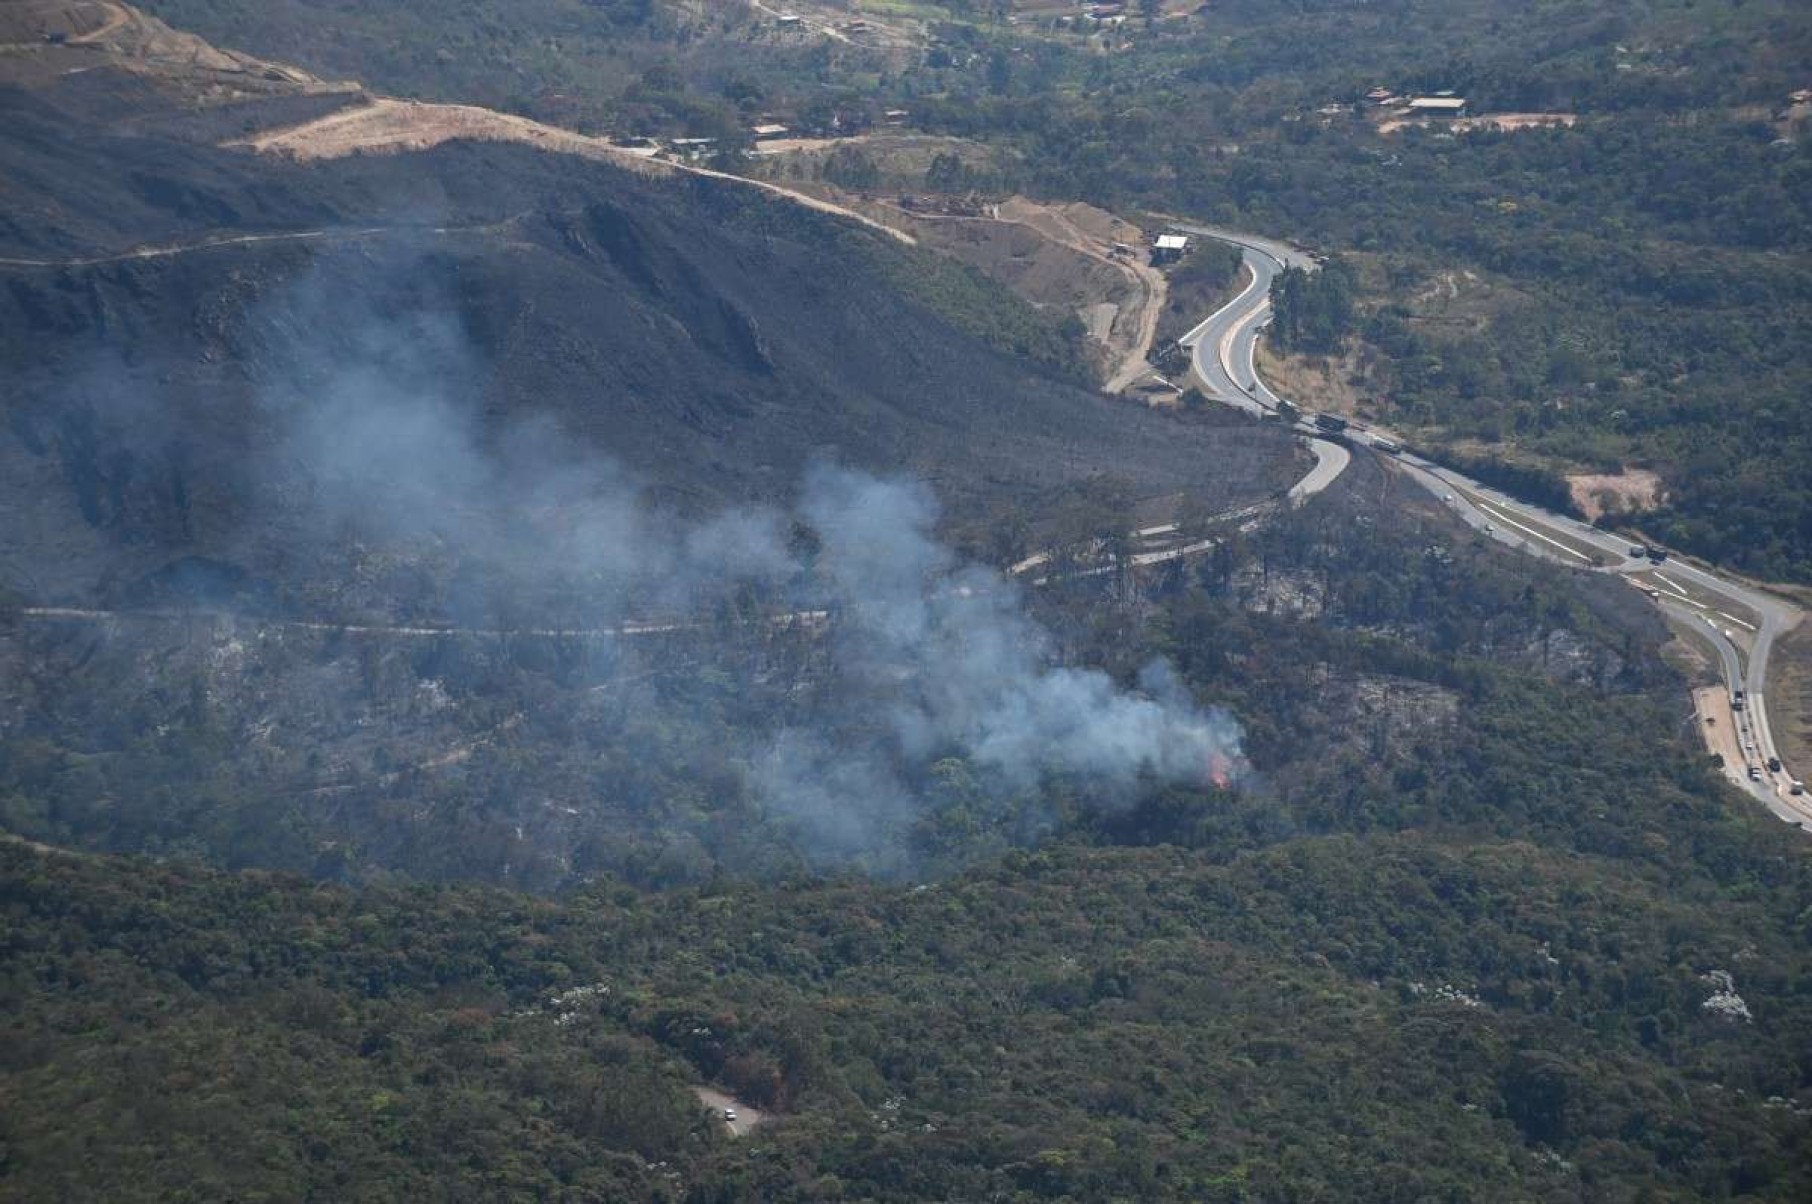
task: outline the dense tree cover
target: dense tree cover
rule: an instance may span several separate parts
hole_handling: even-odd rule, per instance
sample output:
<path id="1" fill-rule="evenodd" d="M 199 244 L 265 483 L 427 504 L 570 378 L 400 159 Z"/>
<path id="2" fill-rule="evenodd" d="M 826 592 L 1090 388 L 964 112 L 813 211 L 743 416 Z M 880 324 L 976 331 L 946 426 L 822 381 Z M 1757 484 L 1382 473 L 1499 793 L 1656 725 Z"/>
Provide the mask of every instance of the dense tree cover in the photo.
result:
<path id="1" fill-rule="evenodd" d="M 1248 853 L 1219 838 L 1204 850 L 1091 848 L 1073 841 L 910 891 L 859 882 L 733 885 L 650 896 L 604 883 L 554 903 L 477 889 L 327 888 L 295 880 L 0 848 L 9 1050 L 1 1072 L 8 1190 L 29 1199 L 118 1198 L 556 1194 L 569 1199 L 759 1200 L 976 1198 L 1225 1200 L 1471 1198 L 1545 1200 L 1798 1199 L 1808 1187 L 1807 863 L 1769 832 L 1693 803 L 1688 781 L 1623 800 L 1625 822 L 1661 824 L 1679 843 L 1652 838 L 1636 858 L 1583 856 L 1520 840 L 1449 840 L 1427 833 L 1295 837 Z M 706 1081 L 780 1114 L 745 1143 L 726 1143 L 686 1093 Z M 1234 799 L 1184 806 L 1205 823 L 1262 829 L 1263 809 Z M 1749 1018 L 1706 1004 L 1721 994 L 1727 971 Z"/>
<path id="2" fill-rule="evenodd" d="M 1806 930 L 1812 861 L 1769 819 L 1719 786 L 1679 725 L 1678 680 L 1653 657 L 1658 631 L 1622 584 L 1561 573 L 1454 535 L 1450 519 L 1363 459 L 1331 494 L 1176 574 L 1123 587 L 1077 581 L 1042 603 L 1069 654 L 1129 675 L 1155 651 L 1171 655 L 1195 695 L 1233 706 L 1255 773 L 1230 792 L 1189 784 L 1116 797 L 1051 778 L 1037 792 L 1036 850 L 1013 851 L 985 828 L 960 761 L 934 769 L 949 802 L 911 836 L 947 857 L 917 885 L 787 877 L 784 858 L 762 870 L 758 832 L 686 885 L 651 894 L 604 875 L 556 899 L 378 883 L 355 892 L 286 878 L 4 848 L 7 1178 L 31 1199 L 93 1195 L 99 1173 L 144 1195 L 555 1193 L 578 1199 L 1360 1199 L 1493 1194 L 1509 1199 L 1794 1199 L 1805 1192 L 1812 1084 Z M 782 1115 L 753 1139 L 731 1144 L 689 1103 L 688 1086 L 709 1081 Z M 644 781 L 671 846 L 684 846 L 684 815 L 730 781 L 696 766 Z M 495 828 L 545 746 L 521 742 L 469 806 Z M 433 679 L 505 704 L 537 677 L 497 673 L 471 687 L 441 649 Z M 563 718 L 549 663 L 531 724 Z M 441 827 L 436 847 L 470 840 L 470 829 Z M 581 711 L 557 730 L 570 740 L 590 726 Z M 396 690 L 416 692 L 403 664 L 389 663 Z M 662 737 L 693 758 L 701 746 L 672 731 Z M 722 671 L 692 660 L 699 688 Z"/>
<path id="3" fill-rule="evenodd" d="M 1805 47 L 1809 23 L 1776 7 L 1704 5 L 1641 15 L 1625 10 L 1591 33 L 1559 23 L 1484 20 L 1493 6 L 1404 6 L 1398 20 L 1343 4 L 1254 9 L 1217 5 L 1208 21 L 1232 40 L 1209 49 L 1209 35 L 1161 38 L 1074 69 L 1075 90 L 1049 87 L 1049 67 L 1020 93 L 920 101 L 918 111 L 938 128 L 1013 145 L 1031 188 L 1192 213 L 1329 249 L 1365 249 L 1392 264 L 1392 278 L 1362 305 L 1372 314 L 1367 342 L 1389 361 L 1378 385 L 1386 416 L 1423 434 L 1503 442 L 1507 452 L 1598 470 L 1636 462 L 1661 471 L 1670 499 L 1648 525 L 1671 543 L 1763 573 L 1803 579 L 1812 569 L 1812 501 L 1804 485 L 1803 400 L 1812 381 L 1805 355 L 1809 283 L 1802 256 L 1812 234 L 1804 129 L 1771 121 L 1797 83 L 1784 47 Z M 1510 134 L 1407 129 L 1384 137 L 1353 116 L 1322 118 L 1312 111 L 1332 98 L 1361 111 L 1364 88 L 1379 83 L 1404 90 L 1454 87 L 1484 111 L 1564 108 L 1582 115 L 1575 128 Z M 1530 300 L 1462 330 L 1419 326 L 1405 303 L 1427 277 L 1472 266 L 1507 282 Z M 1661 32 L 1695 24 L 1718 34 L 1669 42 Z M 1555 6 L 1590 25 L 1582 6 Z"/>
<path id="4" fill-rule="evenodd" d="M 1313 273 L 1300 267 L 1288 267 L 1272 281 L 1270 296 L 1273 314 L 1268 336 L 1280 350 L 1314 353 L 1338 353 L 1354 323 L 1354 275 L 1346 265 L 1336 259 Z"/>

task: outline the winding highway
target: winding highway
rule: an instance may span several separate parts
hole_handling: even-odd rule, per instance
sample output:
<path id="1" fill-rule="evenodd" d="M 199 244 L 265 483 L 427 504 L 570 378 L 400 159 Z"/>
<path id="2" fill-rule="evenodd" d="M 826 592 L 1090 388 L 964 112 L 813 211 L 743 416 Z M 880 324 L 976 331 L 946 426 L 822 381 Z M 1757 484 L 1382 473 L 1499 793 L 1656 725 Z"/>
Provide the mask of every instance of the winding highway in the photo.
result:
<path id="1" fill-rule="evenodd" d="M 1800 783 L 1784 765 L 1768 720 L 1766 698 L 1769 658 L 1775 639 L 1801 621 L 1804 612 L 1784 599 L 1720 573 L 1507 496 L 1407 449 L 1400 437 L 1382 427 L 1352 425 L 1338 441 L 1314 425 L 1314 414 L 1298 410 L 1293 428 L 1308 438 L 1318 464 L 1290 493 L 1298 501 L 1332 484 L 1351 460 L 1346 444 L 1367 446 L 1454 510 L 1459 518 L 1484 535 L 1532 555 L 1573 568 L 1621 576 L 1646 595 L 1678 629 L 1708 646 L 1721 666 L 1745 763 L 1725 768 L 1732 780 L 1784 821 L 1812 830 L 1812 794 L 1796 793 Z M 1279 416 L 1284 402 L 1257 376 L 1255 349 L 1270 316 L 1269 285 L 1286 266 L 1314 270 L 1314 257 L 1275 241 L 1212 227 L 1175 222 L 1171 229 L 1241 247 L 1249 281 L 1239 294 L 1181 337 L 1198 384 L 1214 399 L 1253 415 Z"/>

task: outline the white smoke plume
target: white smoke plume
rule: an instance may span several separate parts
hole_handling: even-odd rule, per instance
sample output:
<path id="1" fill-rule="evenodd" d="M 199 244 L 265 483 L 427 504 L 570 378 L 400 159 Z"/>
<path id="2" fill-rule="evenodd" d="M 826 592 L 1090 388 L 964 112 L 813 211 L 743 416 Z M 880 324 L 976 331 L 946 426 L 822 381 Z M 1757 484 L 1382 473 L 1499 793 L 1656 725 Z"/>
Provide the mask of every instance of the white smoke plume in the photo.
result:
<path id="1" fill-rule="evenodd" d="M 348 314 L 357 301 L 303 292 L 285 304 L 282 335 L 256 402 L 257 441 L 266 448 L 246 470 L 257 483 L 245 528 L 321 583 L 297 604 L 346 616 L 397 605 L 387 580 L 422 581 L 411 614 L 478 627 L 597 628 L 633 619 L 684 624 L 722 610 L 729 599 L 754 623 L 794 610 L 828 611 L 829 683 L 811 683 L 823 705 L 761 730 L 730 733 L 749 790 L 819 864 L 901 865 L 901 842 L 920 818 L 929 767 L 959 757 L 994 798 L 1025 801 L 1053 774 L 1086 783 L 1089 797 L 1110 804 L 1131 798 L 1142 782 L 1203 782 L 1237 761 L 1240 728 L 1225 712 L 1199 707 L 1165 664 L 1149 666 L 1136 689 L 1121 688 L 1105 672 L 1059 664 L 1048 635 L 1026 612 L 1019 586 L 994 570 L 962 562 L 936 538 L 937 502 L 926 486 L 829 466 L 810 471 L 792 507 L 743 508 L 700 519 L 651 505 L 634 473 L 544 421 L 483 421 L 483 370 L 455 321 L 435 315 Z"/>

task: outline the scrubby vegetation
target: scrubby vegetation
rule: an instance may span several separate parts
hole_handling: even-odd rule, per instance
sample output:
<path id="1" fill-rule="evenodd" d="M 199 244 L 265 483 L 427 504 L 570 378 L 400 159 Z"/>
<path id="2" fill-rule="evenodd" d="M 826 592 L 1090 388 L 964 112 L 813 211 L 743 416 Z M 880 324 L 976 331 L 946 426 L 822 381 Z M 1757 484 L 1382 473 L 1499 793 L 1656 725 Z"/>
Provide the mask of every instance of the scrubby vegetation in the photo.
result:
<path id="1" fill-rule="evenodd" d="M 668 186 L 495 145 L 305 168 L 83 123 L 98 97 L 65 80 L 0 132 L 25 204 L 0 230 L 21 257 L 172 242 L 233 224 L 367 233 L 9 277 L 0 344 L 18 387 L 0 402 L 9 510 L 0 545 L 0 1196 L 23 1199 L 1098 1200 L 1800 1201 L 1812 1195 L 1812 858 L 1798 835 L 1722 784 L 1699 747 L 1661 620 L 1625 582 L 1551 568 L 1480 538 L 1363 451 L 1329 492 L 1236 531 L 1212 512 L 1275 494 L 1292 475 L 1282 434 L 1213 408 L 1160 419 L 1080 392 L 1073 337 L 969 271 L 719 182 Z M 1006 21 L 954 0 L 923 46 L 886 50 L 782 36 L 740 5 L 159 0 L 155 10 L 218 41 L 397 91 L 499 105 L 592 129 L 739 136 L 762 113 L 816 132 L 862 129 L 885 104 L 1000 153 L 938 152 L 911 187 L 1030 191 L 1235 224 L 1337 253 L 1323 271 L 1279 280 L 1281 349 L 1363 364 L 1366 405 L 1478 475 L 1560 505 L 1557 468 L 1653 463 L 1669 488 L 1656 533 L 1764 573 L 1812 576 L 1806 460 L 1806 124 L 1775 115 L 1808 58 L 1805 14 L 1782 2 L 1234 1 L 1105 33 Z M 937 534 L 996 567 L 1050 549 L 1053 582 L 1022 590 L 1051 664 L 1097 667 L 1119 688 L 1236 716 L 1239 755 L 1112 785 L 1052 766 L 1009 780 L 962 746 L 899 759 L 900 804 L 831 849 L 754 787 L 755 757 L 789 726 L 827 733 L 825 815 L 860 814 L 876 793 L 838 771 L 928 670 L 904 658 L 840 678 L 856 605 L 783 622 L 824 570 L 825 526 L 785 509 L 783 574 L 598 600 L 602 569 L 520 564 L 457 533 L 490 498 L 514 517 L 503 552 L 535 548 L 597 500 L 577 458 L 603 448 L 646 476 L 634 496 L 694 514 L 786 498 L 807 460 L 838 457 L 926 476 L 953 507 Z M 345 506 L 317 524 L 287 456 L 259 459 L 262 390 L 327 397 L 350 363 L 364 409 L 425 362 L 434 389 L 470 406 L 475 444 L 549 421 L 561 449 L 513 483 L 483 468 L 424 527 L 367 539 Z M 1577 125 L 1513 134 L 1374 127 L 1363 96 L 1374 85 L 1463 91 L 1478 109 L 1566 109 Z M 1219 542 L 1188 564 L 1086 574 L 1154 513 Z M 1174 297 L 1218 297 L 1237 281 L 1235 257 L 1206 246 L 1174 276 Z M 707 1085 L 769 1115 L 739 1140 L 694 1095 Z M 686 621 L 628 638 L 604 629 L 653 598 Z M 875 162 L 849 146 L 825 154 L 827 177 L 868 188 Z M 568 551 L 631 546 L 636 534 L 603 523 Z M 457 461 L 470 449 L 443 438 L 397 464 Z M 898 570 L 917 602 L 943 554 Z M 426 315 L 360 360 L 389 314 Z M 731 560 L 761 533 L 736 526 L 710 553 Z M 1436 310 L 1466 280 L 1491 302 Z"/>
<path id="2" fill-rule="evenodd" d="M 1812 454 L 1800 416 L 1812 379 L 1805 352 L 1812 293 L 1803 261 L 1812 235 L 1806 113 L 1788 108 L 1812 51 L 1812 23 L 1796 3 L 1501 3 L 1218 3 L 1187 19 L 1132 23 L 1108 36 L 1121 52 L 1094 54 L 1092 38 L 1037 15 L 1006 26 L 973 5 L 946 5 L 950 20 L 910 54 L 828 42 L 770 45 L 759 25 L 693 29 L 682 47 L 669 8 L 573 12 L 548 0 L 452 19 L 422 17 L 409 0 L 370 5 L 331 48 L 311 34 L 322 8 L 297 0 L 275 11 L 230 0 L 167 0 L 169 14 L 258 49 L 322 61 L 391 86 L 454 88 L 482 99 L 536 77 L 617 129 L 645 120 L 635 106 L 652 94 L 781 114 L 809 130 L 863 130 L 886 104 L 909 106 L 917 127 L 979 139 L 1002 150 L 988 186 L 1215 219 L 1330 251 L 1375 252 L 1391 264 L 1387 284 L 1358 301 L 1381 369 L 1366 383 L 1390 421 L 1417 428 L 1422 439 L 1494 442 L 1508 458 L 1601 472 L 1635 463 L 1661 472 L 1666 502 L 1642 523 L 1655 538 L 1757 574 L 1812 581 L 1812 496 L 1801 468 Z M 1576 125 L 1505 133 L 1412 127 L 1381 135 L 1364 95 L 1376 85 L 1400 93 L 1452 89 L 1478 112 L 1564 112 Z M 1457 328 L 1420 318 L 1413 297 L 1435 278 L 1476 269 L 1535 299 Z M 585 49 L 627 23 L 683 66 L 647 83 L 629 50 L 610 58 Z M 403 25 L 444 41 L 484 29 L 483 53 L 449 50 L 399 63 L 390 47 L 421 42 L 378 36 Z M 726 48 L 755 46 L 747 69 L 761 84 L 724 82 Z M 547 73 L 545 59 L 597 68 Z M 522 100 L 557 119 L 560 102 Z"/>
<path id="3" fill-rule="evenodd" d="M 1132 597 L 1082 582 L 1049 597 L 1043 614 L 1073 654 L 1127 674 L 1156 650 L 1172 655 L 1192 693 L 1230 704 L 1245 721 L 1253 774 L 1230 792 L 1194 785 L 1145 790 L 1127 806 L 1047 781 L 1037 849 L 992 851 L 960 760 L 936 767 L 950 803 L 916 829 L 931 880 L 749 879 L 763 836 L 747 830 L 736 859 L 678 875 L 624 865 L 656 893 L 606 875 L 550 900 L 469 887 L 326 887 L 290 878 L 5 848 L 8 1177 L 29 1197 L 91 1195 L 102 1167 L 125 1192 L 543 1193 L 699 1201 L 970 1196 L 1262 1200 L 1492 1191 L 1505 1199 L 1797 1199 L 1806 1189 L 1812 1059 L 1803 918 L 1812 894 L 1812 864 L 1764 817 L 1728 796 L 1680 732 L 1675 679 L 1632 592 L 1458 539 L 1439 510 L 1392 494 L 1378 469 L 1355 471 L 1317 504 Z M 490 770 L 474 762 L 463 814 L 503 816 L 548 754 L 533 737 Z M 709 1081 L 779 1118 L 735 1143 L 691 1104 L 689 1086 Z M 523 664 L 479 689 L 539 693 L 531 729 L 561 715 L 559 671 Z M 529 858 L 546 833 L 497 834 L 504 857 Z M 423 846 L 481 848 L 481 835 L 456 823 Z M 722 806 L 676 777 L 649 797 Z M 677 811 L 640 819 L 683 845 Z M 262 830 L 287 828 L 263 797 Z M 40 790 L 13 779 L 14 806 Z M 452 661 L 435 672 L 463 693 Z"/>

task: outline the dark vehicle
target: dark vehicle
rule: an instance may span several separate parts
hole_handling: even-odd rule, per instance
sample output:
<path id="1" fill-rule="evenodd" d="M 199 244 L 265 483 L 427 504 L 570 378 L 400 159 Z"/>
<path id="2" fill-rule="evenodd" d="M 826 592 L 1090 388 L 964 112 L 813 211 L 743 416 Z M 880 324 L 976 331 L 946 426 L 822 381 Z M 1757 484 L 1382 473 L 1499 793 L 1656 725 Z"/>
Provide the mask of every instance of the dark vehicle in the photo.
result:
<path id="1" fill-rule="evenodd" d="M 1648 550 L 1644 545 L 1634 544 L 1629 547 L 1628 555 L 1633 558 L 1645 558 L 1648 554 Z"/>
<path id="2" fill-rule="evenodd" d="M 1323 431 L 1331 433 L 1337 433 L 1345 431 L 1348 425 L 1347 419 L 1337 415 L 1319 414 L 1314 417 L 1314 425 Z"/>
<path id="3" fill-rule="evenodd" d="M 1648 557 L 1652 563 L 1661 564 L 1667 560 L 1669 553 L 1664 549 L 1658 548 L 1648 549 Z"/>
<path id="4" fill-rule="evenodd" d="M 1780 772 L 1782 764 L 1777 755 L 1768 759 L 1767 765 L 1770 772 Z"/>

